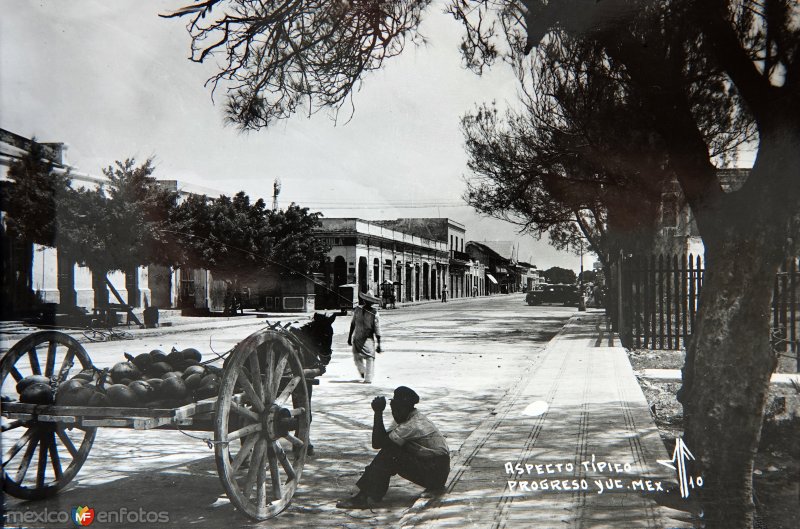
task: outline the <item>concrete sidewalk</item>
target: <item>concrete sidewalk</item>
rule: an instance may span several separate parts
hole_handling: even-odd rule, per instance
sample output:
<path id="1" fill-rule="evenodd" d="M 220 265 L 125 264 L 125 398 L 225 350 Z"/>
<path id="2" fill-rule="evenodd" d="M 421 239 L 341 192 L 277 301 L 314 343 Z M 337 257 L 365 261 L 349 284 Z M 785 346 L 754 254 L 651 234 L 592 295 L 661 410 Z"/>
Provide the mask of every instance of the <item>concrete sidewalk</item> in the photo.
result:
<path id="1" fill-rule="evenodd" d="M 669 459 L 624 349 L 601 327 L 602 313 L 578 313 L 552 341 L 516 387 L 512 388 L 492 415 L 463 444 L 454 459 L 445 495 L 419 499 L 400 521 L 400 527 L 462 527 L 487 528 L 522 527 L 542 528 L 571 527 L 577 528 L 692 527 L 688 513 L 658 505 L 668 503 L 686 509 L 689 503 L 676 492 L 676 472 L 656 461 Z"/>

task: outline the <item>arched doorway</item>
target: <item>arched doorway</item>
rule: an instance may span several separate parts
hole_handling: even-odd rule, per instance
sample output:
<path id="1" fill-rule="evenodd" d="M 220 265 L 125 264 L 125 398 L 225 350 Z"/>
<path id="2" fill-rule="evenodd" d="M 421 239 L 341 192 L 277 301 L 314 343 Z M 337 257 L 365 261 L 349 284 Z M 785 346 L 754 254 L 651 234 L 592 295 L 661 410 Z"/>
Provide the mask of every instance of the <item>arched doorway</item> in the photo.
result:
<path id="1" fill-rule="evenodd" d="M 422 279 L 423 295 L 422 293 L 424 299 L 430 299 L 429 281 L 430 273 L 430 265 L 427 263 L 423 263 Z"/>
<path id="2" fill-rule="evenodd" d="M 415 298 L 418 302 L 420 299 L 420 266 L 417 264 L 414 269 L 415 273 Z"/>
<path id="3" fill-rule="evenodd" d="M 430 289 L 431 293 L 430 299 L 437 299 L 437 275 L 438 271 L 435 266 L 432 267 L 430 279 L 431 283 Z"/>
<path id="4" fill-rule="evenodd" d="M 396 263 L 396 273 L 394 279 L 396 283 L 395 287 L 397 299 L 398 303 L 404 301 L 402 294 L 403 291 L 402 286 L 403 280 L 403 276 L 402 272 L 403 268 L 402 262 L 398 261 Z"/>
<path id="5" fill-rule="evenodd" d="M 406 268 L 406 300 L 411 301 L 413 300 L 412 294 L 413 278 L 413 270 L 410 264 Z"/>
<path id="6" fill-rule="evenodd" d="M 338 256 L 334 259 L 333 266 L 333 284 L 335 288 L 347 282 L 347 268 L 346 261 L 343 256 Z"/>
<path id="7" fill-rule="evenodd" d="M 363 256 L 359 258 L 358 273 L 358 278 L 359 292 L 366 292 L 368 289 L 368 278 L 367 261 L 366 257 Z"/>

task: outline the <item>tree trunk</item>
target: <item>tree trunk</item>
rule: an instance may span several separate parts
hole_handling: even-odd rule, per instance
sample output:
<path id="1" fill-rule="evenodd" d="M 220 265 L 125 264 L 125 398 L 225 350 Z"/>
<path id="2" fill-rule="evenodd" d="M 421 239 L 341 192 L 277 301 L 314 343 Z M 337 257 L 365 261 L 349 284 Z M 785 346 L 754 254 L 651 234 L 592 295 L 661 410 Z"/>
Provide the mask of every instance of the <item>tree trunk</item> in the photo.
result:
<path id="1" fill-rule="evenodd" d="M 753 522 L 752 477 L 754 457 L 757 451 L 770 377 L 776 365 L 776 357 L 768 343 L 772 285 L 781 260 L 766 261 L 755 246 L 744 249 L 740 245 L 727 244 L 720 249 L 706 252 L 707 271 L 704 280 L 701 303 L 687 361 L 684 371 L 684 388 L 681 396 L 685 414 L 685 434 L 687 445 L 698 459 L 704 483 L 701 493 L 708 528 L 750 528 Z"/>
<path id="2" fill-rule="evenodd" d="M 770 321 L 774 278 L 787 254 L 795 250 L 790 225 L 799 205 L 795 170 L 800 166 L 800 134 L 781 129 L 777 135 L 763 134 L 758 158 L 745 187 L 725 197 L 724 204 L 717 203 L 717 229 L 704 234 L 706 269 L 695 328 L 687 353 L 679 399 L 684 406 L 686 443 L 696 457 L 704 482 L 700 493 L 705 514 L 704 519 L 707 529 L 748 529 L 752 527 L 754 511 L 752 475 L 769 388 L 770 377 L 778 362 L 770 344 Z"/>

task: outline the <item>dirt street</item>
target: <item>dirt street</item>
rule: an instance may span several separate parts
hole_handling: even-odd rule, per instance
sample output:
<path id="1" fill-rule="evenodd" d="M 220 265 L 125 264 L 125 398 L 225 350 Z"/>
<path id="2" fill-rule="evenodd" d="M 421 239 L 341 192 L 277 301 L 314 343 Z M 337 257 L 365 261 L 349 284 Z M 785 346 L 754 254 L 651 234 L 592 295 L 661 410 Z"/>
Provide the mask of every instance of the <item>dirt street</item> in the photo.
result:
<path id="1" fill-rule="evenodd" d="M 314 388 L 311 436 L 317 454 L 307 460 L 300 484 L 289 509 L 274 520 L 258 525 L 236 512 L 224 496 L 211 451 L 202 439 L 214 433 L 100 429 L 87 461 L 70 487 L 54 498 L 36 502 L 23 502 L 6 496 L 5 507 L 8 515 L 38 513 L 56 519 L 57 514 L 83 505 L 119 517 L 121 523 L 93 524 L 120 527 L 324 527 L 373 527 L 394 525 L 423 491 L 396 478 L 381 508 L 360 513 L 335 509 L 336 500 L 350 494 L 357 478 L 376 452 L 370 448 L 371 400 L 377 394 L 389 396 L 397 385 L 409 385 L 422 396 L 418 407 L 445 432 L 451 451 L 457 451 L 469 434 L 496 409 L 506 391 L 518 382 L 524 366 L 530 365 L 575 309 L 557 306 L 528 307 L 522 294 L 489 298 L 426 304 L 381 312 L 384 352 L 377 358 L 375 382 L 371 385 L 361 384 L 346 341 L 350 315 L 336 318 L 333 359 L 319 386 Z M 253 319 L 252 325 L 215 329 L 211 318 L 207 331 L 173 332 L 135 340 L 84 344 L 96 366 L 107 367 L 123 359 L 123 352 L 138 354 L 156 348 L 167 351 L 172 347 L 197 347 L 206 358 L 226 351 L 266 322 Z M 22 524 L 31 527 L 66 527 L 64 523 L 46 524 L 41 515 L 37 523 Z M 149 523 L 135 523 L 149 515 Z"/>

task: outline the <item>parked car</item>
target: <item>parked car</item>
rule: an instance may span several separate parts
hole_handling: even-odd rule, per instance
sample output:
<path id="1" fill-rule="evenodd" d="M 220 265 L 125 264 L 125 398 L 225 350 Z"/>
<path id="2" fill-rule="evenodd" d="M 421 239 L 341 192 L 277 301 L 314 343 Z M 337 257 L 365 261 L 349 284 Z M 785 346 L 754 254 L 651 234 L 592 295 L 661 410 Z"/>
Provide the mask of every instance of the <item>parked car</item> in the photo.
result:
<path id="1" fill-rule="evenodd" d="M 559 284 L 542 284 L 535 289 L 527 293 L 525 302 L 529 305 L 538 305 L 546 303 L 559 303 L 568 306 L 579 306 L 580 297 L 579 292 L 577 287 L 573 285 Z"/>

